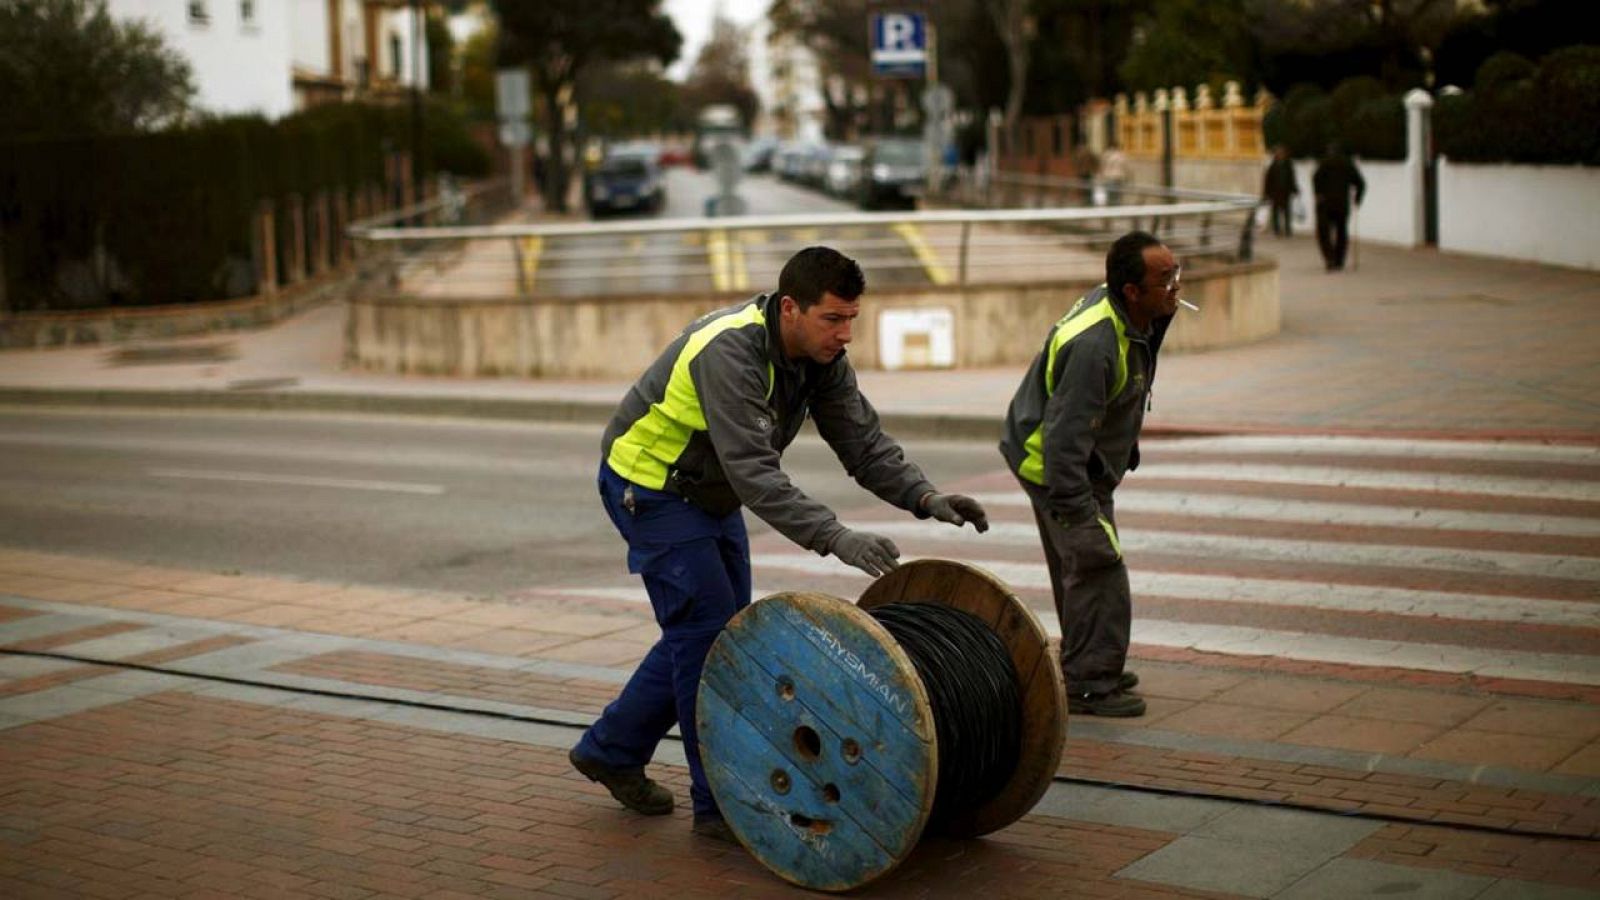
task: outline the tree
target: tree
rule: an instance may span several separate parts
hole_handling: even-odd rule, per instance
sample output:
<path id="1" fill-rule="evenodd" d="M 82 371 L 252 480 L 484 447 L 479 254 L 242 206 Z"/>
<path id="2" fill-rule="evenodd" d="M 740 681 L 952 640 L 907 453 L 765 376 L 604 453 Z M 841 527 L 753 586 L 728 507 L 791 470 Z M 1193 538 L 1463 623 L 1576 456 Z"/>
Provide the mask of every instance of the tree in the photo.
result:
<path id="1" fill-rule="evenodd" d="M 584 118 L 591 133 L 608 139 L 657 133 L 669 130 L 686 130 L 693 119 L 683 112 L 683 88 L 663 75 L 653 63 L 622 63 L 591 67 L 580 81 L 579 92 L 583 99 Z"/>
<path id="2" fill-rule="evenodd" d="M 496 62 L 500 40 L 498 28 L 491 22 L 487 27 L 474 32 L 462 43 L 461 58 L 461 95 L 467 116 L 478 121 L 494 120 L 496 116 Z"/>
<path id="3" fill-rule="evenodd" d="M 1154 11 L 1141 19 L 1134 36 L 1133 45 L 1119 71 L 1128 90 L 1145 90 L 1210 83 L 1218 89 L 1225 80 L 1236 79 L 1252 85 L 1257 79 L 1245 0 L 1166 0 L 1155 5 Z"/>
<path id="4" fill-rule="evenodd" d="M 431 93 L 452 94 L 456 91 L 454 83 L 456 74 L 453 65 L 455 50 L 455 41 L 440 11 L 431 9 L 425 15 L 425 38 L 427 49 L 428 82 Z"/>
<path id="5" fill-rule="evenodd" d="M 500 65 L 528 65 L 545 108 L 545 121 L 550 153 L 545 170 L 544 197 L 548 208 L 565 212 L 567 187 L 570 178 L 566 152 L 565 102 L 574 100 L 578 79 L 592 66 L 609 61 L 652 58 L 665 65 L 676 59 L 683 40 L 669 18 L 659 10 L 661 0 L 495 0 L 494 4 L 501 26 Z"/>
<path id="6" fill-rule="evenodd" d="M 1353 75 L 1376 75 L 1393 91 L 1423 84 L 1430 58 L 1461 13 L 1453 0 L 1309 0 L 1293 4 L 1275 0 L 1253 0 L 1251 5 L 1252 31 L 1262 51 L 1262 78 L 1268 88 L 1279 94 L 1295 83 L 1310 82 L 1329 87 Z"/>
<path id="7" fill-rule="evenodd" d="M 727 104 L 737 108 L 746 127 L 753 123 L 760 108 L 760 100 L 750 83 L 748 58 L 744 49 L 745 35 L 734 23 L 719 15 L 714 19 L 711 37 L 701 49 L 690 72 L 684 88 L 685 99 L 690 112 L 697 112 L 708 105 Z"/>
<path id="8" fill-rule="evenodd" d="M 118 22 L 109 16 L 104 0 L 3 0 L 0 4 L 0 135 L 11 137 L 90 135 L 159 128 L 182 120 L 195 92 L 188 63 L 164 44 L 159 34 L 145 22 Z"/>
<path id="9" fill-rule="evenodd" d="M 1440 43 L 1435 54 L 1436 84 L 1464 86 L 1472 84 L 1480 65 L 1496 53 L 1510 51 L 1532 59 L 1542 57 L 1556 48 L 1578 44 L 1600 44 L 1600 21 L 1592 16 L 1592 0 L 1483 0 L 1484 9 L 1477 15 L 1465 9 Z"/>
<path id="10" fill-rule="evenodd" d="M 1014 135 L 1026 93 L 1030 46 L 1034 33 L 1034 21 L 1029 12 L 1029 0 L 992 0 L 987 6 L 997 31 L 1006 48 L 1010 79 L 1004 114 L 1004 127 L 1007 134 Z"/>
<path id="11" fill-rule="evenodd" d="M 872 80 L 868 42 L 868 0 L 772 0 L 768 14 L 774 35 L 793 39 L 811 52 L 819 68 L 826 119 L 823 131 L 832 139 L 841 140 L 851 136 L 866 117 L 866 110 L 858 101 L 872 94 Z"/>

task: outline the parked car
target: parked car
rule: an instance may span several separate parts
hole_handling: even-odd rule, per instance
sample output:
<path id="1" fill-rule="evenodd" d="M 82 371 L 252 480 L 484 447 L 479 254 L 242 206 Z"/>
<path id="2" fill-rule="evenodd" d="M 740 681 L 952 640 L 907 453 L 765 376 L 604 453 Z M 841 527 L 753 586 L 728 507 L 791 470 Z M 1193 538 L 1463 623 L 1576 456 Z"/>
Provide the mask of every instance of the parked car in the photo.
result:
<path id="1" fill-rule="evenodd" d="M 913 209 L 926 186 L 926 166 L 923 143 L 919 140 L 902 138 L 878 138 L 867 143 L 862 164 L 862 177 L 857 192 L 859 205 L 866 210 L 886 206 L 902 206 Z"/>
<path id="2" fill-rule="evenodd" d="M 775 154 L 778 148 L 778 141 L 774 138 L 765 137 L 752 140 L 743 147 L 742 158 L 742 166 L 746 172 L 765 172 L 772 169 Z"/>
<path id="3" fill-rule="evenodd" d="M 612 149 L 587 178 L 585 194 L 591 217 L 598 218 L 604 214 L 619 211 L 659 212 L 665 204 L 665 186 L 659 163 L 659 151 L 645 148 Z"/>
<path id="4" fill-rule="evenodd" d="M 686 147 L 668 145 L 663 148 L 659 160 L 661 166 L 683 166 L 690 165 L 692 161 L 691 151 Z"/>
<path id="5" fill-rule="evenodd" d="M 781 144 L 776 152 L 773 161 L 773 169 L 780 179 L 791 182 L 798 182 L 801 166 L 806 154 L 809 145 L 799 142 L 792 142 Z"/>
<path id="6" fill-rule="evenodd" d="M 831 145 L 823 143 L 810 146 L 801 163 L 801 169 L 798 180 L 802 184 L 820 190 L 824 187 L 828 165 L 832 155 L 833 149 Z"/>
<path id="7" fill-rule="evenodd" d="M 865 152 L 862 147 L 855 145 L 836 145 L 828 164 L 824 185 L 827 192 L 832 195 L 842 197 L 852 196 L 856 191 L 861 180 L 863 163 Z"/>

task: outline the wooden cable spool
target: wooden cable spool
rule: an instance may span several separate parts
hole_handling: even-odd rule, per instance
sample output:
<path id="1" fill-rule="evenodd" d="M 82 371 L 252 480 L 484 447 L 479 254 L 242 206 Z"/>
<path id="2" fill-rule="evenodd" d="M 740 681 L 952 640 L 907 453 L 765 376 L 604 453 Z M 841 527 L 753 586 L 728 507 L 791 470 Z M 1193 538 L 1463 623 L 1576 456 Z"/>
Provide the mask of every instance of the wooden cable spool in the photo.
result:
<path id="1" fill-rule="evenodd" d="M 1065 737 L 1067 711 L 1062 678 L 1037 619 L 998 578 L 972 565 L 928 558 L 909 562 L 871 584 L 856 605 L 821 593 L 785 592 L 772 595 L 738 613 L 710 650 L 700 687 L 697 711 L 700 751 L 710 786 L 729 825 L 750 852 L 777 875 L 799 886 L 826 891 L 849 891 L 884 876 L 908 856 L 926 828 L 937 791 L 939 748 L 929 696 L 909 656 L 867 611 L 891 603 L 933 603 L 968 612 L 987 624 L 1005 647 L 1017 672 L 1021 711 L 1019 761 L 1002 788 L 983 806 L 954 812 L 942 829 L 952 836 L 975 837 L 1007 826 L 1030 810 L 1047 789 L 1057 769 Z"/>

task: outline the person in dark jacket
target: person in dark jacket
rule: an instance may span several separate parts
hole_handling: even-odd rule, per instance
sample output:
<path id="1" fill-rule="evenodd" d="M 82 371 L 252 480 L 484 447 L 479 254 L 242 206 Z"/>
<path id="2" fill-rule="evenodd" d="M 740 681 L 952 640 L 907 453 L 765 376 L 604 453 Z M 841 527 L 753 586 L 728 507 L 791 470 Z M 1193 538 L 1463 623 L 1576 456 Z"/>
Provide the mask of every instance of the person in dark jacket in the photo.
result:
<path id="1" fill-rule="evenodd" d="M 1274 155 L 1265 172 L 1263 181 L 1262 198 L 1270 204 L 1272 232 L 1275 236 L 1292 237 L 1291 203 L 1299 192 L 1292 159 L 1286 147 L 1278 144 L 1274 151 Z"/>
<path id="2" fill-rule="evenodd" d="M 676 722 L 690 770 L 695 833 L 733 841 L 706 782 L 697 740 L 695 709 L 700 676 L 711 644 L 734 614 L 751 602 L 750 546 L 740 509 L 744 505 L 791 541 L 877 576 L 896 568 L 899 550 L 889 538 L 843 526 L 829 508 L 803 494 L 780 468 L 780 458 L 808 417 L 857 482 L 887 502 L 922 517 L 987 531 L 986 511 L 972 497 L 938 492 L 881 427 L 877 413 L 860 391 L 845 351 L 866 285 L 858 264 L 832 249 L 812 246 L 797 253 L 780 272 L 777 291 L 704 316 L 689 325 L 631 387 L 604 433 L 598 485 L 604 508 L 628 545 L 628 569 L 642 577 L 662 634 L 619 695 L 585 733 L 568 758 L 581 773 L 607 787 L 618 801 L 641 814 L 664 814 L 673 810 L 673 795 L 643 773 L 658 743 Z"/>
<path id="3" fill-rule="evenodd" d="M 1366 185 L 1358 169 L 1337 144 L 1330 144 L 1325 155 L 1313 173 L 1312 185 L 1315 198 L 1315 212 L 1318 243 L 1328 272 L 1343 269 L 1348 245 L 1348 226 L 1353 192 L 1355 205 L 1359 206 L 1364 197 Z"/>
<path id="4" fill-rule="evenodd" d="M 1139 677 L 1125 667 L 1131 635 L 1131 593 L 1113 512 L 1113 492 L 1127 472 L 1138 466 L 1138 439 L 1161 343 L 1178 305 L 1180 268 L 1170 250 L 1148 233 L 1134 230 L 1116 240 L 1106 258 L 1106 282 L 1084 294 L 1052 328 L 1011 401 L 999 450 L 1031 501 L 1040 533 L 1061 629 L 1060 661 L 1067 686 L 1070 713 L 1130 718 L 1145 713 L 1145 701 L 1130 692 Z"/>

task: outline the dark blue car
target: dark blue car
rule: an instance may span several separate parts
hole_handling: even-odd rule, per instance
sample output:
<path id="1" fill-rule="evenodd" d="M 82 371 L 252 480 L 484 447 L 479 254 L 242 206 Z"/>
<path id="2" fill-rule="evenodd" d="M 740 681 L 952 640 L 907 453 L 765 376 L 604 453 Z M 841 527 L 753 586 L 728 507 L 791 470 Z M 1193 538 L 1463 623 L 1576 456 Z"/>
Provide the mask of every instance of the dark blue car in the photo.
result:
<path id="1" fill-rule="evenodd" d="M 590 175 L 586 188 L 587 204 L 592 217 L 597 218 L 606 213 L 639 211 L 650 213 L 658 212 L 664 206 L 665 188 L 659 164 L 653 154 L 631 152 L 609 154 Z"/>

